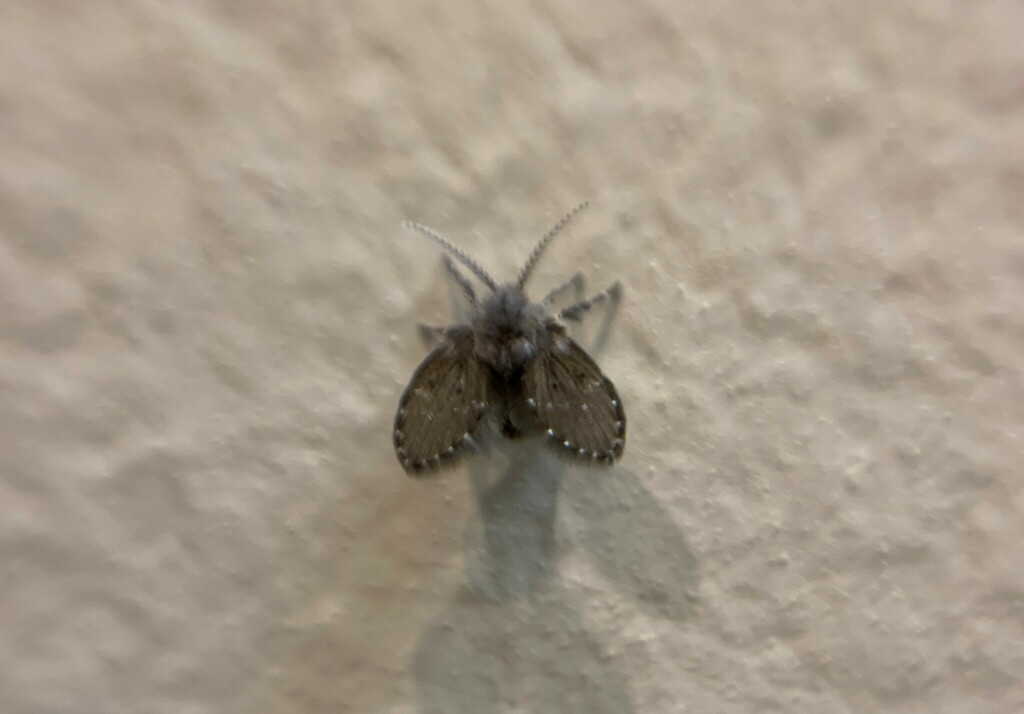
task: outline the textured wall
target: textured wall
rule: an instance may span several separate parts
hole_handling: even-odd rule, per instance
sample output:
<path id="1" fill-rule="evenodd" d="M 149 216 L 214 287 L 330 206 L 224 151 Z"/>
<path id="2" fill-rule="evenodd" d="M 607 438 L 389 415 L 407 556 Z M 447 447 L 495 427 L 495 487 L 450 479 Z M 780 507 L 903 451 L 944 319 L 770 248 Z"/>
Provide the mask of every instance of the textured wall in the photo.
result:
<path id="1" fill-rule="evenodd" d="M 4 2 L 0 28 L 0 711 L 16 713 L 223 712 L 1018 712 L 1024 710 L 1024 236 L 1024 7 L 1019 0 L 789 3 L 581 0 L 527 3 L 215 1 L 55 2 Z M 553 247 L 535 280 L 540 289 L 581 268 L 596 288 L 620 277 L 627 293 L 598 359 L 620 388 L 631 419 L 626 458 L 611 472 L 568 469 L 530 447 L 496 453 L 433 482 L 406 479 L 392 455 L 390 426 L 397 397 L 422 354 L 414 324 L 443 321 L 451 310 L 435 246 L 398 228 L 409 217 L 441 229 L 499 275 L 511 275 L 542 231 L 584 198 L 595 203 Z"/>

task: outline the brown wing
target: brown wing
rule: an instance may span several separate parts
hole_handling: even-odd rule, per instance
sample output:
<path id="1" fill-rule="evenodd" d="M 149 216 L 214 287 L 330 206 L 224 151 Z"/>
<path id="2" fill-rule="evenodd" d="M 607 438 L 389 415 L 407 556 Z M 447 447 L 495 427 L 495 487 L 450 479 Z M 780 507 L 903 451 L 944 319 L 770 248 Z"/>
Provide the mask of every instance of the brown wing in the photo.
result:
<path id="1" fill-rule="evenodd" d="M 621 456 L 624 449 L 626 420 L 621 401 L 612 383 L 580 346 L 567 337 L 555 334 L 555 346 L 548 352 L 537 357 L 526 372 L 524 386 L 528 404 L 546 429 L 549 444 L 560 452 L 577 460 L 596 464 L 609 465 Z"/>
<path id="2" fill-rule="evenodd" d="M 394 444 L 399 461 L 409 475 L 418 476 L 454 464 L 467 447 L 469 439 L 486 410 L 487 390 L 486 376 L 472 349 L 472 338 L 468 331 L 449 330 L 442 339 L 442 343 L 423 360 L 400 399 L 394 426 Z"/>

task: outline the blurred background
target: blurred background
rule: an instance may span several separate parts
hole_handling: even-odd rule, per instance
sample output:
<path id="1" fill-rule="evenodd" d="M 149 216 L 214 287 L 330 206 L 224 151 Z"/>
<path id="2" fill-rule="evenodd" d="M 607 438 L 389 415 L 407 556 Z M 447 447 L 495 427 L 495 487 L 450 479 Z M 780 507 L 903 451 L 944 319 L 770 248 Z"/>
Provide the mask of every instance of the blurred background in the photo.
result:
<path id="1" fill-rule="evenodd" d="M 0 31 L 0 709 L 9 713 L 148 712 L 1007 712 L 1024 711 L 1024 362 L 1024 6 L 1018 0 L 782 3 L 577 0 L 542 2 L 64 2 L 4 3 Z M 449 321 L 452 311 L 437 248 L 399 225 L 412 218 L 445 233 L 499 278 L 513 276 L 538 237 L 583 199 L 592 203 L 548 252 L 531 285 L 539 294 L 581 269 L 595 291 L 620 278 L 626 293 L 596 357 L 622 394 L 631 425 L 625 457 L 612 471 L 587 472 L 553 461 L 532 445 L 497 449 L 436 480 L 408 480 L 392 454 L 391 425 L 398 396 L 424 353 L 414 325 Z"/>

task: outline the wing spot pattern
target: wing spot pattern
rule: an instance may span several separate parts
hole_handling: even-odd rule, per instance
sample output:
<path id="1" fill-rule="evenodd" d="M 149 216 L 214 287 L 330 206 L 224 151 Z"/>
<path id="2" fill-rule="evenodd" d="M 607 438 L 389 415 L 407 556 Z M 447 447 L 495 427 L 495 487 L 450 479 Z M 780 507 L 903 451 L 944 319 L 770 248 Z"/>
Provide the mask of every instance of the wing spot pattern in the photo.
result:
<path id="1" fill-rule="evenodd" d="M 602 374 L 599 368 L 581 348 L 566 338 L 563 350 L 539 356 L 526 376 L 527 403 L 544 426 L 549 443 L 563 453 L 579 460 L 604 465 L 613 463 L 624 452 L 625 434 L 625 416 L 613 384 Z"/>
<path id="2" fill-rule="evenodd" d="M 395 420 L 394 443 L 397 457 L 406 472 L 413 476 L 419 476 L 452 463 L 458 458 L 463 444 L 472 445 L 469 434 L 475 429 L 486 409 L 486 381 L 477 364 L 470 356 L 471 343 L 456 336 L 429 354 L 417 370 L 400 401 Z"/>

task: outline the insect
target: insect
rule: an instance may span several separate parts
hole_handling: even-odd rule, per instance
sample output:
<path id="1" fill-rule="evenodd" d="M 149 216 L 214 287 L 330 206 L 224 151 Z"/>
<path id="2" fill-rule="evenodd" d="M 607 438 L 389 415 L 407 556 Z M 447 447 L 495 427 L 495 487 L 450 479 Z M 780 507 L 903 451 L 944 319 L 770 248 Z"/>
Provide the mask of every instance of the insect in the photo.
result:
<path id="1" fill-rule="evenodd" d="M 624 451 L 626 420 L 622 402 L 612 382 L 604 375 L 591 357 L 569 336 L 563 323 L 579 321 L 593 306 L 610 299 L 617 303 L 622 292 L 619 281 L 589 299 L 581 300 L 585 282 L 580 272 L 537 303 L 529 299 L 524 288 L 538 261 L 555 236 L 588 204 L 583 203 L 566 215 L 541 238 L 513 283 L 498 285 L 476 261 L 433 230 L 409 221 L 404 225 L 431 238 L 479 279 L 489 292 L 480 300 L 469 280 L 457 269 L 448 254 L 443 257 L 445 269 L 472 307 L 469 323 L 436 328 L 420 325 L 421 337 L 436 345 L 415 371 L 399 402 L 392 435 L 397 456 L 408 475 L 422 476 L 453 465 L 468 451 L 477 447 L 474 436 L 483 422 L 493 420 L 508 439 L 543 433 L 547 444 L 561 454 L 588 465 L 611 465 Z M 579 301 L 555 313 L 551 307 L 572 288 Z"/>

